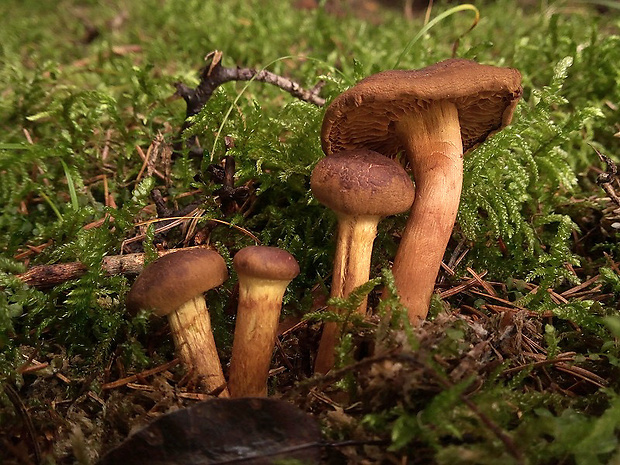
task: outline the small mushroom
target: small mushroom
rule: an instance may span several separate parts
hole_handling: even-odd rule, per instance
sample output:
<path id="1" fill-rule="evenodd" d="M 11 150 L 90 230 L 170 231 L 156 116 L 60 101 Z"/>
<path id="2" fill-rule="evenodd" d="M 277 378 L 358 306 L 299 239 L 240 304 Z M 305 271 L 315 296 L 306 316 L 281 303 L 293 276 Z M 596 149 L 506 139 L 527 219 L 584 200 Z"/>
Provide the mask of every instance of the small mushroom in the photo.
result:
<path id="1" fill-rule="evenodd" d="M 342 151 L 321 160 L 314 169 L 311 178 L 311 189 L 317 199 L 336 213 L 338 218 L 338 229 L 331 292 L 332 297 L 346 297 L 356 288 L 369 280 L 372 250 L 377 231 L 377 226 L 382 217 L 403 212 L 410 208 L 414 198 L 414 187 L 409 175 L 397 162 L 370 150 L 359 149 L 350 151 Z M 324 326 L 315 364 L 315 372 L 326 373 L 334 366 L 334 353 L 340 326 L 334 322 L 326 322 Z M 367 304 L 365 298 L 356 311 L 365 316 Z"/>
<path id="2" fill-rule="evenodd" d="M 210 318 L 203 293 L 223 283 L 228 277 L 226 265 L 222 257 L 212 250 L 197 248 L 180 251 L 163 256 L 147 265 L 134 283 L 127 297 L 126 303 L 129 310 L 135 312 L 142 309 L 151 310 L 158 316 L 167 316 L 179 358 L 196 378 L 202 387 L 209 393 L 225 385 L 225 380 L 211 328 Z M 219 396 L 228 397 L 228 392 L 224 389 Z"/>
<path id="3" fill-rule="evenodd" d="M 277 330 L 284 292 L 290 281 L 298 275 L 300 270 L 297 261 L 289 252 L 275 247 L 259 246 L 251 246 L 238 251 L 233 259 L 233 266 L 239 277 L 239 298 L 228 384 L 231 397 L 263 397 L 267 395 L 267 378 L 277 335 Z"/>
<path id="4" fill-rule="evenodd" d="M 404 151 L 412 171 L 416 187 L 416 197 L 394 261 L 393 272 L 398 292 L 412 323 L 417 324 L 426 317 L 430 300 L 443 255 L 451 234 L 458 209 L 462 184 L 463 154 L 509 123 L 522 92 L 520 74 L 517 70 L 483 65 L 465 59 L 450 59 L 420 70 L 391 70 L 372 75 L 337 97 L 326 111 L 322 128 L 322 144 L 324 152 L 329 156 L 340 151 L 367 148 L 393 158 Z"/>

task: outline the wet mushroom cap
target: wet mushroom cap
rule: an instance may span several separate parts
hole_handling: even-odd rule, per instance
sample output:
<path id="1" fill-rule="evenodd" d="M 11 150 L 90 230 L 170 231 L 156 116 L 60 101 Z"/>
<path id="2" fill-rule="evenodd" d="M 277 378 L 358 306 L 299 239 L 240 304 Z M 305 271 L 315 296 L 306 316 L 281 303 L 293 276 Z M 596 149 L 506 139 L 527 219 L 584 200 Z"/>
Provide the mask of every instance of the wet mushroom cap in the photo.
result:
<path id="1" fill-rule="evenodd" d="M 425 110 L 433 101 L 446 100 L 457 106 L 464 153 L 485 140 L 488 136 L 509 124 L 518 101 L 522 93 L 521 76 L 518 70 L 485 65 L 463 59 L 449 59 L 419 70 L 390 70 L 371 75 L 337 97 L 327 108 L 322 127 L 322 148 L 327 155 L 360 147 L 378 151 L 387 156 L 393 157 L 404 150 L 399 138 L 395 136 L 395 122 L 414 111 Z"/>
<path id="2" fill-rule="evenodd" d="M 379 153 L 369 150 L 360 149 L 349 151 L 342 151 L 321 160 L 313 170 L 311 178 L 311 186 L 313 194 L 320 202 L 336 212 L 364 215 L 373 215 L 386 216 L 400 213 L 410 208 L 414 198 L 414 188 L 411 180 L 400 164 Z"/>
<path id="3" fill-rule="evenodd" d="M 259 246 L 250 246 L 242 249 L 236 253 L 233 259 L 233 266 L 237 273 L 250 277 L 261 279 L 274 280 L 291 280 L 297 276 L 300 271 L 298 263 L 290 253 L 277 247 Z"/>
<path id="4" fill-rule="evenodd" d="M 229 277 L 224 259 L 217 252 L 201 248 L 178 251 L 165 255 L 146 266 L 134 283 L 126 299 L 127 309 L 134 314 L 141 309 L 148 309 L 160 316 L 167 315 L 195 297 L 223 283 Z"/>

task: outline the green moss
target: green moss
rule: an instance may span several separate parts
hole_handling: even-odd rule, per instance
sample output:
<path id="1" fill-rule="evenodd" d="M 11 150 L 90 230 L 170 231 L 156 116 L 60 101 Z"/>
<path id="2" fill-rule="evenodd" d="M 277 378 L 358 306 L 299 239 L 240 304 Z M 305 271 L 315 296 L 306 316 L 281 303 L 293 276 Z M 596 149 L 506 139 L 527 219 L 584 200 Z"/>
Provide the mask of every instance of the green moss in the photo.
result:
<path id="1" fill-rule="evenodd" d="M 329 281 L 334 247 L 335 217 L 309 194 L 309 174 L 321 156 L 320 127 L 324 109 L 299 101 L 275 87 L 259 83 L 229 83 L 220 87 L 183 133 L 185 106 L 180 98 L 173 98 L 175 81 L 195 86 L 203 55 L 214 49 L 223 51 L 223 66 L 264 67 L 294 79 L 307 89 L 324 80 L 322 94 L 328 101 L 366 75 L 392 66 L 424 24 L 420 15 L 408 22 L 398 10 L 380 10 L 374 21 L 331 14 L 324 6 L 302 11 L 287 1 L 146 1 L 58 2 L 6 1 L 0 7 L 3 20 L 0 59 L 0 287 L 0 381 L 18 379 L 26 347 L 34 347 L 41 358 L 61 352 L 73 358 L 73 373 L 103 373 L 112 357 L 120 356 L 130 371 L 170 358 L 172 345 L 157 332 L 162 323 L 125 314 L 124 299 L 132 278 L 105 275 L 100 266 L 105 256 L 119 253 L 124 240 L 135 235 L 134 220 L 153 217 L 145 211 L 153 187 L 162 188 L 180 208 L 197 200 L 206 211 L 199 228 L 211 218 L 240 227 L 216 226 L 209 238 L 229 263 L 236 250 L 254 243 L 248 231 L 265 244 L 286 248 L 300 261 L 301 275 L 293 281 L 285 298 L 286 314 L 300 316 L 318 307 L 310 291 Z M 618 387 L 612 375 L 619 364 L 616 298 L 620 290 L 616 264 L 620 258 L 617 236 L 601 235 L 599 224 L 605 206 L 592 169 L 600 165 L 591 145 L 613 158 L 620 152 L 616 111 L 620 104 L 620 22 L 613 5 L 606 14 L 567 2 L 545 2 L 528 8 L 515 1 L 475 2 L 481 16 L 478 26 L 460 39 L 457 55 L 496 65 L 517 67 L 523 75 L 524 95 L 513 124 L 470 153 L 466 158 L 462 201 L 453 240 L 467 244 L 470 252 L 455 270 L 458 278 L 468 267 L 488 273 L 484 279 L 509 284 L 506 291 L 522 308 L 554 316 L 545 333 L 548 356 L 574 351 L 590 362 L 593 355 L 603 360 L 612 390 Z M 617 401 L 615 393 L 597 391 L 602 406 L 596 413 L 576 405 L 595 396 L 588 390 L 579 401 L 553 393 L 537 393 L 524 376 L 507 381 L 489 376 L 472 398 L 481 410 L 522 444 L 532 463 L 600 463 L 617 457 Z M 365 424 L 371 430 L 391 432 L 392 451 L 411 451 L 418 447 L 435 463 L 489 463 L 510 458 L 503 444 L 457 399 L 471 387 L 469 379 L 410 403 L 367 415 Z M 419 68 L 451 56 L 454 41 L 472 25 L 471 10 L 450 15 L 433 26 L 401 57 L 401 68 Z M 219 187 L 209 179 L 208 166 L 227 154 L 236 160 L 235 184 L 249 186 L 253 193 L 251 214 L 223 215 L 212 193 Z M 85 275 L 45 291 L 27 287 L 14 276 L 31 265 L 79 261 L 88 266 Z M 169 187 L 156 176 L 138 177 L 143 164 L 136 147 L 145 151 L 157 135 L 176 148 Z M 374 273 L 388 289 L 393 283 L 385 269 L 394 255 L 404 215 L 382 222 L 373 255 Z M 228 304 L 234 292 L 234 273 L 229 283 L 208 295 L 219 346 L 225 358 L 231 343 L 233 321 Z M 569 297 L 559 305 L 547 289 L 564 290 L 600 272 L 603 296 Z M 457 324 L 445 332 L 440 354 L 452 357 L 463 352 L 468 331 Z M 379 303 L 378 313 L 392 308 L 392 322 L 380 322 L 376 337 L 382 341 L 404 320 L 397 301 Z M 179 142 L 196 135 L 205 151 L 201 158 L 190 153 Z M 151 226 L 142 245 L 152 259 L 159 240 Z M 351 335 L 342 344 L 343 361 L 352 354 Z M 413 331 L 406 327 L 407 345 L 419 347 Z M 432 316 L 443 314 L 442 302 L 434 298 Z M 337 304 L 351 311 L 358 295 Z M 234 138 L 234 147 L 225 152 L 224 135 Z M 449 8 L 436 2 L 433 18 Z M 101 227 L 84 227 L 107 216 Z M 104 194 L 111 193 L 117 206 L 113 209 Z M 89 27 L 100 33 L 86 41 Z M 587 245 L 593 235 L 598 241 L 596 247 Z M 180 233 L 169 246 L 181 244 Z M 379 284 L 374 280 L 361 294 Z"/>

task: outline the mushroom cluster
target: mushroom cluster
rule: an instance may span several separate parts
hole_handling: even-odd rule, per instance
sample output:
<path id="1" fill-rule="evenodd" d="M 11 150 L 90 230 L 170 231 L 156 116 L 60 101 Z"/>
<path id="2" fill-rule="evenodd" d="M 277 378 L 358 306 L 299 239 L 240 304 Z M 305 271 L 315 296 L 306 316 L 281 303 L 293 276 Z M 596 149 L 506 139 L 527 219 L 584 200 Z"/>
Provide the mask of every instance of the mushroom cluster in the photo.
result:
<path id="1" fill-rule="evenodd" d="M 463 59 L 450 59 L 419 70 L 394 70 L 381 72 L 366 78 L 334 99 L 326 111 L 322 127 L 322 147 L 328 158 L 343 151 L 370 149 L 392 158 L 403 152 L 415 181 L 416 196 L 395 257 L 392 270 L 401 302 L 407 308 L 410 322 L 416 326 L 426 317 L 437 274 L 454 225 L 460 199 L 463 171 L 463 154 L 509 124 L 522 92 L 520 73 L 515 69 L 490 66 Z"/>
<path id="2" fill-rule="evenodd" d="M 382 72 L 366 78 L 336 98 L 326 110 L 321 131 L 322 147 L 326 155 L 313 169 L 310 187 L 317 200 L 335 212 L 339 221 L 330 296 L 346 298 L 355 288 L 369 281 L 373 244 L 381 218 L 411 210 L 392 267 L 398 294 L 412 324 L 417 325 L 426 317 L 435 282 L 457 215 L 462 184 L 464 154 L 510 123 L 522 91 L 520 73 L 514 69 L 489 66 L 462 59 L 450 59 L 420 70 Z M 233 265 L 239 279 L 239 299 L 228 384 L 222 370 L 203 293 L 223 283 L 228 275 L 224 260 L 215 252 L 205 249 L 193 249 L 166 255 L 147 266 L 132 287 L 127 300 L 129 309 L 149 309 L 162 316 L 167 315 L 179 357 L 205 390 L 224 397 L 266 396 L 268 376 L 284 293 L 288 285 L 299 273 L 299 266 L 291 254 L 275 247 L 255 246 L 242 249 L 234 256 Z M 325 373 L 333 368 L 337 341 L 342 328 L 337 322 L 327 322 L 324 327 L 315 362 L 315 372 Z M 356 311 L 365 317 L 368 305 L 365 299 Z M 404 153 L 404 164 L 395 160 Z"/>
<path id="3" fill-rule="evenodd" d="M 171 332 L 179 358 L 202 389 L 209 393 L 225 397 L 266 396 L 268 371 L 275 343 L 283 295 L 289 283 L 299 272 L 299 265 L 290 253 L 274 247 L 255 246 L 242 249 L 234 256 L 233 265 L 239 277 L 239 301 L 228 386 L 222 368 L 211 327 L 210 318 L 203 293 L 222 284 L 229 277 L 224 259 L 217 252 L 203 248 L 186 249 L 160 257 L 145 267 L 134 283 L 126 299 L 127 309 L 134 313 L 140 310 L 150 310 L 159 316 L 168 316 Z"/>

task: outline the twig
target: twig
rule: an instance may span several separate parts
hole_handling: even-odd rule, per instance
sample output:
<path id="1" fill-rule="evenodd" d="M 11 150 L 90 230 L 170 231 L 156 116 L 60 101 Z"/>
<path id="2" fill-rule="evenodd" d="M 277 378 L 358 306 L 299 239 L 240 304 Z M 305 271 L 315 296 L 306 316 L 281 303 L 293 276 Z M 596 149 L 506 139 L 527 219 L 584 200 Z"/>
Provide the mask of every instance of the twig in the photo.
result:
<path id="1" fill-rule="evenodd" d="M 42 458 L 40 445 L 36 436 L 36 432 L 31 418 L 17 391 L 9 384 L 5 383 L 3 389 L 5 393 L 15 408 L 20 414 L 32 442 L 35 458 L 35 463 L 40 465 Z"/>
<path id="2" fill-rule="evenodd" d="M 347 440 L 332 442 L 324 442 L 323 446 L 327 447 L 338 448 L 363 445 L 384 445 L 386 446 L 390 444 L 390 441 L 387 439 L 368 439 L 366 440 Z"/>
<path id="3" fill-rule="evenodd" d="M 461 392 L 459 398 L 504 445 L 508 451 L 519 464 L 525 464 L 525 459 L 521 450 L 516 445 L 511 436 L 506 433 L 503 429 L 484 413 L 479 409 L 477 405 Z M 450 381 L 439 374 L 436 370 L 421 359 L 414 360 L 423 366 L 427 372 L 441 384 L 444 388 L 449 389 L 454 386 Z M 399 358 L 412 358 L 406 354 L 401 354 Z"/>
<path id="4" fill-rule="evenodd" d="M 196 115 L 210 98 L 214 91 L 222 84 L 233 81 L 248 81 L 252 80 L 271 84 L 284 90 L 301 100 L 320 106 L 325 105 L 325 100 L 318 95 L 324 83 L 319 82 L 315 87 L 309 90 L 303 88 L 296 82 L 266 70 L 259 70 L 248 68 L 230 68 L 221 66 L 222 53 L 218 51 L 213 51 L 206 56 L 207 63 L 201 73 L 199 86 L 193 89 L 180 82 L 174 84 L 178 93 L 186 102 L 187 106 L 186 117 Z"/>
<path id="5" fill-rule="evenodd" d="M 602 162 L 607 163 L 607 170 L 598 176 L 596 182 L 607 194 L 616 205 L 620 206 L 620 198 L 613 187 L 613 183 L 617 180 L 618 168 L 614 161 L 609 157 L 601 153 L 601 152 L 591 145 L 593 149 L 597 154 Z"/>
<path id="6" fill-rule="evenodd" d="M 39 289 L 45 289 L 82 276 L 87 272 L 88 268 L 81 261 L 48 265 L 37 265 L 25 272 L 15 276 L 26 284 Z M 107 256 L 102 259 L 102 268 L 108 276 L 119 275 L 137 275 L 143 270 L 145 253 L 133 253 L 130 254 Z M 136 226 L 164 221 L 175 221 L 169 225 L 158 229 L 154 233 L 158 233 L 194 218 L 192 215 L 187 217 L 171 217 L 153 220 L 137 224 Z M 210 221 L 229 226 L 254 240 L 258 245 L 261 241 L 249 231 L 237 225 L 211 217 Z M 183 248 L 158 250 L 159 256 L 185 249 Z M 145 235 L 139 235 L 125 241 L 123 245 L 142 239 Z M 193 247 L 205 247 L 201 245 Z M 203 215 L 201 211 L 198 216 Z"/>
<path id="7" fill-rule="evenodd" d="M 475 278 L 471 278 L 463 283 L 451 288 L 444 291 L 439 294 L 440 298 L 443 299 L 456 295 L 478 285 L 479 281 Z M 477 275 L 481 278 L 487 273 L 485 271 L 481 275 Z"/>
<path id="8" fill-rule="evenodd" d="M 591 383 L 600 388 L 604 388 L 607 383 L 605 379 L 586 369 L 565 363 L 566 362 L 574 362 L 574 358 L 575 354 L 570 352 L 565 354 L 560 354 L 554 362 L 552 366 L 559 370 Z M 541 354 L 532 354 L 532 357 L 536 359 L 541 359 L 545 356 Z M 565 358 L 569 356 L 569 360 Z"/>
<path id="9" fill-rule="evenodd" d="M 82 262 L 72 262 L 50 265 L 38 265 L 31 268 L 24 273 L 17 275 L 17 278 L 30 286 L 41 289 L 52 287 L 72 279 L 76 279 L 85 274 L 88 268 Z M 145 253 L 135 253 L 132 254 L 109 256 L 103 258 L 102 265 L 102 269 L 109 275 L 126 275 L 139 274 L 143 269 Z M 160 256 L 178 251 L 183 249 L 169 249 L 167 250 L 157 251 Z"/>
<path id="10" fill-rule="evenodd" d="M 522 364 L 515 367 L 509 368 L 502 371 L 502 375 L 507 375 L 527 369 L 532 369 L 548 365 L 554 365 L 561 362 L 570 362 L 574 361 L 574 356 L 565 356 L 551 359 L 546 359 L 528 363 Z M 534 354 L 529 355 L 534 357 Z"/>
<path id="11" fill-rule="evenodd" d="M 467 270 L 479 284 L 488 294 L 494 297 L 497 297 L 497 294 L 493 287 L 487 282 L 481 279 L 486 274 L 485 270 L 482 275 L 477 274 L 471 267 L 467 267 Z"/>
<path id="12" fill-rule="evenodd" d="M 316 376 L 304 382 L 300 383 L 299 387 L 309 389 L 315 386 L 322 386 L 333 383 L 347 374 L 365 367 L 387 360 L 391 360 L 400 361 L 420 366 L 434 378 L 445 388 L 448 389 L 453 387 L 452 383 L 440 375 L 434 368 L 424 361 L 423 356 L 419 353 L 394 353 L 397 349 L 390 351 L 390 352 L 367 358 L 338 370 L 330 372 L 323 376 Z M 478 408 L 479 407 L 462 393 L 458 397 L 505 446 L 508 452 L 514 457 L 518 464 L 524 464 L 525 460 L 522 452 L 516 445 L 511 436 L 504 432 L 502 428 Z"/>
<path id="13" fill-rule="evenodd" d="M 600 274 L 599 274 L 585 281 L 579 285 L 576 286 L 561 293 L 560 295 L 565 298 L 573 295 L 586 288 L 595 282 L 600 278 Z"/>
<path id="14" fill-rule="evenodd" d="M 35 360 L 35 363 L 31 365 L 23 367 L 24 368 L 18 368 L 17 372 L 23 375 L 24 374 L 35 372 L 46 368 L 50 365 L 49 364 L 48 362 L 36 362 Z"/>
<path id="15" fill-rule="evenodd" d="M 179 360 L 176 358 L 171 361 L 159 366 L 142 372 L 138 374 L 133 375 L 111 382 L 102 385 L 100 388 L 104 390 L 117 388 L 126 385 L 135 381 L 141 378 L 153 375 L 167 370 L 173 367 L 179 363 Z"/>
<path id="16" fill-rule="evenodd" d="M 477 290 L 475 289 L 471 289 L 471 292 L 475 294 L 484 298 L 491 299 L 499 302 L 505 305 L 516 308 L 522 310 L 527 310 L 515 302 L 511 302 L 505 299 L 500 298 Z"/>
<path id="17" fill-rule="evenodd" d="M 136 150 L 140 157 L 143 161 L 143 163 L 136 179 L 136 186 L 141 178 L 145 170 L 149 168 L 150 163 L 150 158 L 153 152 L 152 148 L 153 145 L 149 146 L 146 155 L 140 146 L 136 145 Z M 161 180 L 166 180 L 166 176 L 156 169 L 151 167 L 150 174 L 154 174 L 158 176 Z"/>

